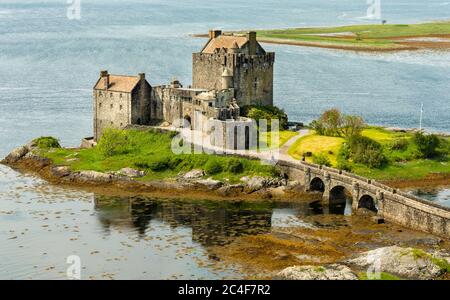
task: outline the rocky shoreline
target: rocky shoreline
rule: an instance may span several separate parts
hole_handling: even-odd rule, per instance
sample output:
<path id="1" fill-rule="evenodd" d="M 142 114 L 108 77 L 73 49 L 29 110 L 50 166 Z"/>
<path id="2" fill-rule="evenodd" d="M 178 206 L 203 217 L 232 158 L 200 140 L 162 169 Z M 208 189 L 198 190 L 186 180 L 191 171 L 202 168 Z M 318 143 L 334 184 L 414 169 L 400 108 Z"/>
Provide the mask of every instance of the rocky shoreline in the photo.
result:
<path id="1" fill-rule="evenodd" d="M 33 142 L 15 149 L 1 161 L 1 163 L 19 171 L 33 173 L 53 184 L 79 187 L 98 192 L 118 194 L 128 193 L 137 194 L 148 194 L 155 197 L 196 199 L 200 198 L 213 200 L 220 199 L 225 200 L 229 199 L 252 200 L 270 199 L 289 200 L 295 195 L 310 198 L 317 196 L 303 191 L 303 188 L 299 182 L 278 178 L 262 177 L 258 176 L 241 178 L 241 183 L 234 184 L 205 177 L 204 171 L 199 169 L 192 170 L 177 177 L 163 180 L 145 180 L 141 178 L 146 174 L 142 171 L 130 168 L 124 168 L 118 171 L 104 173 L 90 170 L 82 171 L 72 171 L 68 166 L 54 165 L 50 159 L 37 155 L 37 148 Z"/>
<path id="2" fill-rule="evenodd" d="M 281 279 L 298 280 L 355 280 L 362 279 L 377 280 L 384 279 L 388 280 L 407 279 L 430 280 L 447 278 L 450 266 L 450 258 L 447 253 L 429 253 L 419 249 L 406 247 L 392 246 L 388 246 L 361 253 L 352 258 L 345 260 L 341 262 L 322 266 L 295 266 L 286 268 L 279 272 L 276 277 Z"/>

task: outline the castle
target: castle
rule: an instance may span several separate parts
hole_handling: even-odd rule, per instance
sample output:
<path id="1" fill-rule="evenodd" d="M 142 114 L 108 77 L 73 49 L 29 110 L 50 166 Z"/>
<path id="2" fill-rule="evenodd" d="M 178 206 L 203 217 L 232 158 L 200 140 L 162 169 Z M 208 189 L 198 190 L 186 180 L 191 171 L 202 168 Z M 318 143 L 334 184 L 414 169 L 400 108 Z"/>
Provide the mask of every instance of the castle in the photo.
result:
<path id="1" fill-rule="evenodd" d="M 224 127 L 228 122 L 248 124 L 248 120 L 240 117 L 240 108 L 247 105 L 273 105 L 273 69 L 275 56 L 274 52 L 266 52 L 257 41 L 255 32 L 249 32 L 245 34 L 228 34 L 218 30 L 210 30 L 208 42 L 199 53 L 193 53 L 192 86 L 184 87 L 178 80 L 172 80 L 169 85 L 151 86 L 142 73 L 137 76 L 112 75 L 106 71 L 102 71 L 93 91 L 94 119 L 94 141 L 99 140 L 105 128 L 124 128 L 130 125 L 150 125 L 165 122 L 175 125 L 182 120 L 188 121 L 193 130 L 202 130 L 205 126 L 205 120 L 216 120 L 216 125 L 222 122 Z"/>

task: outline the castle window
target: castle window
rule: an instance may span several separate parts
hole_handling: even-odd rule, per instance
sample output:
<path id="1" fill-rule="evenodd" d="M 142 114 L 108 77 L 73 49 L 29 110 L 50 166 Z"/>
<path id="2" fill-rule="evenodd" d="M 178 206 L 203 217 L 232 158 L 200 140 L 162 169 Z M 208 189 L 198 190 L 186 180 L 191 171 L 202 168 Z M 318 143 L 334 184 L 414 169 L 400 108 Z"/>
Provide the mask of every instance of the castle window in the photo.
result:
<path id="1" fill-rule="evenodd" d="M 258 78 L 255 78 L 254 83 L 254 88 L 256 89 L 258 84 L 257 79 Z"/>
<path id="2" fill-rule="evenodd" d="M 121 105 L 120 104 L 119 109 L 122 110 L 123 106 Z"/>
<path id="3" fill-rule="evenodd" d="M 110 93 L 110 97 L 112 98 L 113 97 L 113 93 Z"/>
<path id="4" fill-rule="evenodd" d="M 110 108 L 112 109 L 113 108 L 113 104 L 110 104 Z"/>
<path id="5" fill-rule="evenodd" d="M 102 96 L 103 95 L 101 91 L 99 91 L 99 96 Z"/>
<path id="6" fill-rule="evenodd" d="M 110 125 L 113 125 L 113 121 L 109 122 L 112 124 Z"/>
<path id="7" fill-rule="evenodd" d="M 102 103 L 100 101 L 99 106 L 100 109 L 102 107 Z"/>
<path id="8" fill-rule="evenodd" d="M 123 123 L 120 123 L 120 126 L 123 127 Z"/>
<path id="9" fill-rule="evenodd" d="M 209 107 L 212 107 L 213 105 L 213 103 L 211 102 L 209 102 Z"/>
<path id="10" fill-rule="evenodd" d="M 122 98 L 122 93 L 120 93 L 120 98 Z"/>

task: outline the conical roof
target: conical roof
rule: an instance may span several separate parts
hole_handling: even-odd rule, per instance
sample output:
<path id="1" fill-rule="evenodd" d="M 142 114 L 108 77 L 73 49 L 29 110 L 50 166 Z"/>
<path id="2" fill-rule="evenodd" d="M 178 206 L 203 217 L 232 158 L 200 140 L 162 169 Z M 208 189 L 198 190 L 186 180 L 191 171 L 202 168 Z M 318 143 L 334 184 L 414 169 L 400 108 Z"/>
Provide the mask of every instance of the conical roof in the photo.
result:
<path id="1" fill-rule="evenodd" d="M 233 75 L 231 71 L 227 68 L 226 67 L 222 74 L 222 77 L 232 77 Z"/>

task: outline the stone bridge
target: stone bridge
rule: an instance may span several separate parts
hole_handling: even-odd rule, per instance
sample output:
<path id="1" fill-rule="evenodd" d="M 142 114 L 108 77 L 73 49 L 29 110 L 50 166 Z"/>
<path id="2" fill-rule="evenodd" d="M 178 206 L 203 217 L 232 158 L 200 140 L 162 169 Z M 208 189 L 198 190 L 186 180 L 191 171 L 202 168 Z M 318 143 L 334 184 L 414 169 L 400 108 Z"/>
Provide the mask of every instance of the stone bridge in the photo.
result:
<path id="1" fill-rule="evenodd" d="M 284 176 L 292 180 L 300 181 L 307 191 L 318 191 L 323 192 L 323 204 L 346 204 L 347 194 L 352 200 L 352 212 L 357 212 L 359 208 L 364 208 L 375 212 L 379 218 L 413 229 L 435 234 L 450 239 L 450 207 L 445 207 L 398 190 L 372 180 L 354 174 L 349 172 L 296 160 L 286 154 L 282 154 L 275 164 Z M 258 152 L 246 150 L 230 150 L 202 144 L 198 146 L 212 153 L 237 156 L 252 159 L 272 161 L 270 152 Z M 191 130 L 186 130 L 183 135 L 186 140 L 190 140 Z M 158 128 L 159 130 L 170 131 L 166 129 Z"/>
<path id="2" fill-rule="evenodd" d="M 344 171 L 308 163 L 303 161 L 294 161 L 280 160 L 276 163 L 284 176 L 292 180 L 297 180 L 301 182 L 307 191 L 318 191 L 323 192 L 323 201 L 325 205 L 342 202 L 345 206 L 345 195 L 351 195 L 352 203 L 352 212 L 356 212 L 360 208 L 366 208 L 376 213 L 378 217 L 404 226 L 412 229 L 419 230 L 434 234 L 448 238 L 450 237 L 450 208 L 439 205 L 435 203 L 418 198 L 375 181 Z"/>

